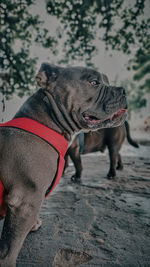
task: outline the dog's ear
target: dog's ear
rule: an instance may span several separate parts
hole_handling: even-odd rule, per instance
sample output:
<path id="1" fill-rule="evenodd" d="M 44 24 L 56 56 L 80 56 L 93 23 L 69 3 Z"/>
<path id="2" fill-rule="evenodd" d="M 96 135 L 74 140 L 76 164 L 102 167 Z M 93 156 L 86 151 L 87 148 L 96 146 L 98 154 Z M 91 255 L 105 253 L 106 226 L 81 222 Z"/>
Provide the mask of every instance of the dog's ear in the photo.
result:
<path id="1" fill-rule="evenodd" d="M 102 73 L 102 79 L 104 83 L 104 84 L 109 85 L 110 85 L 109 80 L 107 76 L 108 75 L 106 75 Z"/>
<path id="2" fill-rule="evenodd" d="M 55 81 L 57 79 L 59 72 L 58 67 L 57 67 L 54 65 L 52 65 L 48 63 L 42 63 L 42 64 L 37 75 L 36 76 L 36 80 L 38 85 L 42 88 L 47 88 L 47 87 L 50 83 Z"/>

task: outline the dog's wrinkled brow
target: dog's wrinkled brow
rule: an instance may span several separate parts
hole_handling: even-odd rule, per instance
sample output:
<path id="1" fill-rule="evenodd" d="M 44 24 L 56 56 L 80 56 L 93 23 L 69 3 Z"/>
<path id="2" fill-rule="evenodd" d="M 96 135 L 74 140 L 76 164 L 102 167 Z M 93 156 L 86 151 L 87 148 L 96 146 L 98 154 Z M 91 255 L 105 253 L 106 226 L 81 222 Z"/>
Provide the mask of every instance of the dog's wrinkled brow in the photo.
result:
<path id="1" fill-rule="evenodd" d="M 92 72 L 94 73 L 85 73 L 79 78 L 82 80 L 88 80 L 89 81 L 94 79 L 101 80 L 102 80 L 100 74 L 96 72 Z"/>

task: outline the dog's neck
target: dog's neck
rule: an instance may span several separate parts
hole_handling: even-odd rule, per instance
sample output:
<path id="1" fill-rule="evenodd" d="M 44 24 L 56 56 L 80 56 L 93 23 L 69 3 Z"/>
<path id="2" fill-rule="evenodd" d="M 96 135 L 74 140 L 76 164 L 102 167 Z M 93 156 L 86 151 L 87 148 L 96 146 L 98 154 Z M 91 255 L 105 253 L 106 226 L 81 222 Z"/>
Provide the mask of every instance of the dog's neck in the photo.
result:
<path id="1" fill-rule="evenodd" d="M 81 130 L 81 128 L 75 116 L 75 114 L 68 114 L 68 112 L 63 105 L 59 106 L 58 105 L 53 97 L 48 90 L 46 90 L 40 89 L 24 103 L 18 112 L 16 113 L 15 118 L 21 117 L 25 117 L 33 119 L 60 133 L 61 134 L 68 140 L 66 141 L 71 141 L 73 135 Z"/>

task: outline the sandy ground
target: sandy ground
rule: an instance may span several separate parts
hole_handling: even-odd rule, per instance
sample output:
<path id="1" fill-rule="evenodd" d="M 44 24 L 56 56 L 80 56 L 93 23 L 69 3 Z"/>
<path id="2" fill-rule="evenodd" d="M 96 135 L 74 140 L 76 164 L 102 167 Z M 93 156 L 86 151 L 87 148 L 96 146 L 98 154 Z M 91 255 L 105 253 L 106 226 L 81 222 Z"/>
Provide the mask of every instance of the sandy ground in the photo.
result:
<path id="1" fill-rule="evenodd" d="M 67 172 L 60 182 L 56 189 L 47 200 L 44 201 L 40 214 L 43 221 L 42 227 L 35 233 L 30 233 L 27 237 L 18 258 L 17 265 L 19 267 L 33 266 L 40 267 L 71 267 L 75 266 L 90 267 L 99 266 L 144 267 L 150 266 L 150 146 L 145 146 L 141 145 L 139 150 L 125 144 L 122 150 L 124 169 L 123 171 L 118 171 L 118 178 L 113 181 L 106 180 L 106 176 L 109 166 L 109 161 L 107 153 L 104 154 L 98 153 L 82 156 L 83 164 L 84 168 L 82 180 L 82 185 L 71 184 L 70 177 L 74 172 L 74 168 L 71 163 Z M 2 227 L 2 222 L 0 222 L 0 227 Z"/>

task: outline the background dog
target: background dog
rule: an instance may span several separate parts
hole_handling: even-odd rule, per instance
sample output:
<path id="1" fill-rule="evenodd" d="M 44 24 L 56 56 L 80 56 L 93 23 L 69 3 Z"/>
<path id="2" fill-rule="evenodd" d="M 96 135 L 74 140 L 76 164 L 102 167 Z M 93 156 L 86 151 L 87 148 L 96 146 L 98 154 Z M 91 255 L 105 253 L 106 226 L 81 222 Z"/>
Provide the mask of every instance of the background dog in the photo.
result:
<path id="1" fill-rule="evenodd" d="M 72 181 L 80 183 L 81 179 L 82 171 L 83 167 L 82 165 L 81 156 L 79 155 L 83 154 L 95 152 L 99 151 L 104 152 L 105 149 L 108 148 L 110 161 L 110 168 L 108 173 L 107 176 L 110 180 L 116 177 L 116 169 L 121 170 L 123 169 L 123 165 L 120 153 L 119 152 L 121 148 L 124 141 L 125 137 L 127 137 L 128 143 L 137 148 L 139 147 L 137 143 L 131 138 L 130 133 L 129 125 L 127 121 L 125 121 L 125 123 L 121 126 L 120 126 L 113 128 L 108 128 L 102 129 L 92 132 L 85 133 L 81 133 L 77 136 L 75 138 L 68 150 L 65 157 L 66 160 L 65 169 L 68 167 L 68 157 L 70 156 L 75 168 L 75 173 L 71 178 Z"/>

